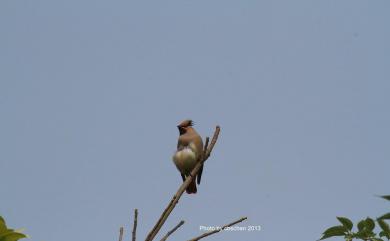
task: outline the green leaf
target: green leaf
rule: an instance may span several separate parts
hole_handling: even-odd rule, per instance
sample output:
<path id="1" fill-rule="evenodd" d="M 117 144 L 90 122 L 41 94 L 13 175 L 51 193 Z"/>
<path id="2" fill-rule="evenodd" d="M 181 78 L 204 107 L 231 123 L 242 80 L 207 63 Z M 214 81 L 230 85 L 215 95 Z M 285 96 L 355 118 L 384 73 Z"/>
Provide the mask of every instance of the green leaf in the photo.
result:
<path id="1" fill-rule="evenodd" d="M 1 215 L 0 217 L 0 233 L 1 233 L 7 230 L 7 227 L 5 221 L 2 217 Z"/>
<path id="2" fill-rule="evenodd" d="M 320 240 L 322 240 L 331 237 L 338 236 L 342 236 L 346 235 L 347 231 L 348 231 L 346 227 L 342 226 L 333 226 L 324 231 L 323 235 Z"/>
<path id="3" fill-rule="evenodd" d="M 12 229 L 7 228 L 6 225 L 5 221 L 0 215 L 0 241 L 16 241 L 22 238 L 25 238 L 28 237 L 24 234 L 20 232 L 16 231 Z"/>
<path id="4" fill-rule="evenodd" d="M 365 221 L 365 228 L 370 232 L 375 228 L 375 224 L 374 220 L 368 217 L 367 217 Z"/>
<path id="5" fill-rule="evenodd" d="M 381 219 L 377 219 L 377 221 L 379 225 L 383 231 L 390 234 L 390 228 L 388 224 L 383 220 Z"/>
<path id="6" fill-rule="evenodd" d="M 337 217 L 337 219 L 341 222 L 343 226 L 347 228 L 348 230 L 352 230 L 353 225 L 352 221 L 345 217 Z"/>
<path id="7" fill-rule="evenodd" d="M 385 196 L 380 196 L 380 197 L 389 201 L 390 201 L 390 195 L 383 195 Z"/>
<path id="8" fill-rule="evenodd" d="M 360 221 L 357 226 L 359 231 L 356 233 L 354 235 L 355 238 L 363 239 L 367 239 L 374 236 L 375 234 L 372 232 L 375 227 L 375 223 L 374 220 L 368 217 L 365 219 Z"/>
<path id="9" fill-rule="evenodd" d="M 362 231 L 365 227 L 365 220 L 361 220 L 358 224 L 357 226 L 359 231 Z"/>
<path id="10" fill-rule="evenodd" d="M 6 231 L 0 233 L 0 241 L 3 241 L 3 238 L 8 235 L 14 232 L 12 229 L 9 229 L 5 230 Z"/>
<path id="11" fill-rule="evenodd" d="M 390 213 L 387 213 L 378 218 L 379 219 L 390 219 Z"/>
<path id="12" fill-rule="evenodd" d="M 5 235 L 0 238 L 1 241 L 16 241 L 20 239 L 28 237 L 24 234 L 15 232 L 11 232 Z"/>
<path id="13" fill-rule="evenodd" d="M 379 234 L 380 237 L 387 237 L 385 238 L 390 239 L 390 234 L 386 233 L 385 231 L 381 231 Z"/>

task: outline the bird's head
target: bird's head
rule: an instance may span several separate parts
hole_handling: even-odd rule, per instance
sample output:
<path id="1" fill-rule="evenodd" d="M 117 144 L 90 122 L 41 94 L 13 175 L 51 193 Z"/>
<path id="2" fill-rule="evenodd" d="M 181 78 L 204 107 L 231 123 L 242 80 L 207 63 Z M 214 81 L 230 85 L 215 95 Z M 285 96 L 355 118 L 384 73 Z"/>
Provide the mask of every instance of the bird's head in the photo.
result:
<path id="1" fill-rule="evenodd" d="M 176 127 L 178 127 L 180 134 L 181 135 L 185 134 L 187 132 L 188 128 L 191 128 L 194 124 L 192 120 L 188 119 L 183 121 Z"/>

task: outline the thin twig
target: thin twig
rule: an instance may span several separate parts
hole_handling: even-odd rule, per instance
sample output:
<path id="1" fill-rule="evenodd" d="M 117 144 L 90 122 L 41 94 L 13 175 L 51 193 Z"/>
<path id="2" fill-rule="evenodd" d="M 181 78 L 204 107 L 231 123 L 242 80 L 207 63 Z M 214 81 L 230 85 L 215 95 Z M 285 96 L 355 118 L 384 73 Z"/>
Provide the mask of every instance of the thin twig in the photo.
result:
<path id="1" fill-rule="evenodd" d="M 202 161 L 198 162 L 191 172 L 191 174 L 187 176 L 186 180 L 181 185 L 176 193 L 172 198 L 170 202 L 163 212 L 159 219 L 153 228 L 149 233 L 146 238 L 145 241 L 152 241 L 155 237 L 175 207 L 182 195 L 186 189 L 190 184 L 192 180 L 198 173 L 201 167 L 206 160 L 207 160 L 211 153 L 218 139 L 220 128 L 221 127 L 217 126 L 215 131 L 210 145 L 205 152 L 206 154 L 203 156 Z M 206 141 L 207 143 L 207 138 Z"/>
<path id="2" fill-rule="evenodd" d="M 119 241 L 122 241 L 123 237 L 124 228 L 122 227 L 120 227 L 119 234 Z"/>
<path id="3" fill-rule="evenodd" d="M 210 144 L 208 148 L 207 149 L 206 154 L 203 161 L 204 162 L 208 159 L 213 149 L 215 144 L 216 144 L 220 131 L 220 127 L 218 126 L 216 126 L 216 131 L 215 129 L 214 135 Z M 207 139 L 206 140 L 207 142 Z"/>
<path id="4" fill-rule="evenodd" d="M 208 149 L 209 141 L 209 137 L 206 137 L 206 140 L 204 146 L 203 153 L 203 157 L 207 156 L 206 155 L 207 149 Z"/>
<path id="5" fill-rule="evenodd" d="M 132 234 L 132 241 L 136 241 L 136 233 L 137 225 L 138 213 L 138 209 L 135 209 L 134 212 L 134 220 Z"/>
<path id="6" fill-rule="evenodd" d="M 178 224 L 163 237 L 160 241 L 166 241 L 171 234 L 175 232 L 178 228 L 184 224 L 186 222 L 183 220 L 181 220 Z"/>
<path id="7" fill-rule="evenodd" d="M 227 228 L 228 227 L 230 227 L 247 219 L 247 217 L 243 217 L 229 224 L 223 226 L 222 228 L 207 232 L 201 235 L 191 239 L 188 241 L 197 241 L 203 238 L 219 232 Z"/>

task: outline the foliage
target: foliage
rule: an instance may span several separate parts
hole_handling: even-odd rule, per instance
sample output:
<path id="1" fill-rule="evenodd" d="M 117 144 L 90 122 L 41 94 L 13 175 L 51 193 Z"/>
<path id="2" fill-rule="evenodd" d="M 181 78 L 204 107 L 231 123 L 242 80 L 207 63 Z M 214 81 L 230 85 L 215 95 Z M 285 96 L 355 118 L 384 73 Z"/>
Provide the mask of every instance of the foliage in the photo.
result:
<path id="1" fill-rule="evenodd" d="M 0 241 L 16 241 L 20 239 L 28 237 L 25 234 L 21 233 L 21 230 L 15 230 L 7 228 L 6 224 L 4 219 L 0 216 Z"/>
<path id="2" fill-rule="evenodd" d="M 354 239 L 358 239 L 366 241 L 384 241 L 384 237 L 385 238 L 390 241 L 390 229 L 389 224 L 385 220 L 390 220 L 390 213 L 386 213 L 375 220 L 369 217 L 358 222 L 356 226 L 357 226 L 357 231 L 353 231 L 353 224 L 351 220 L 345 217 L 336 217 L 341 224 L 341 225 L 334 226 L 329 228 L 324 231 L 320 240 L 326 239 L 332 237 L 339 236 L 343 236 L 346 241 L 350 241 Z M 381 230 L 378 234 L 374 232 L 375 224 L 377 223 Z M 385 196 L 380 197 L 389 201 L 390 201 L 390 194 Z"/>

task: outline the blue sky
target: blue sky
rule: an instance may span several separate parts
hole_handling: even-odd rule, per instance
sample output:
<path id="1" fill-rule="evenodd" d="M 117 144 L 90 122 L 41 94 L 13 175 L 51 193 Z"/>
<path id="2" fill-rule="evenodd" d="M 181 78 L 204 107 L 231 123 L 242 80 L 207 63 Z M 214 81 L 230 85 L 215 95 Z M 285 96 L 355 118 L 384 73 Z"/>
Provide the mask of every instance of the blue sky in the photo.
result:
<path id="1" fill-rule="evenodd" d="M 322 1 L 103 1 L 2 0 L 0 4 L 0 171 L 0 213 L 11 227 L 24 227 L 32 241 L 117 240 L 119 226 L 125 226 L 125 233 L 130 234 L 133 208 L 139 208 L 139 241 L 149 231 L 181 182 L 181 178 L 171 159 L 175 150 L 178 134 L 176 125 L 183 119 L 192 117 L 201 136 L 212 135 L 215 125 L 221 125 L 222 130 L 219 141 L 205 167 L 198 194 L 183 197 L 164 227 L 162 234 L 183 219 L 187 222 L 170 240 L 185 240 L 201 233 L 199 226 L 221 225 L 246 215 L 249 219 L 240 226 L 261 225 L 262 230 L 253 232 L 227 232 L 212 236 L 207 240 L 317 240 L 324 229 L 336 223 L 335 216 L 347 216 L 356 221 L 367 216 L 379 216 L 388 210 L 388 204 L 373 195 L 389 193 L 390 145 L 390 54 L 389 1 L 336 0 Z"/>

